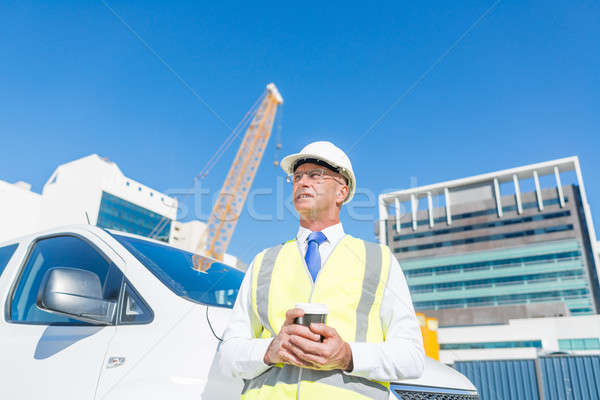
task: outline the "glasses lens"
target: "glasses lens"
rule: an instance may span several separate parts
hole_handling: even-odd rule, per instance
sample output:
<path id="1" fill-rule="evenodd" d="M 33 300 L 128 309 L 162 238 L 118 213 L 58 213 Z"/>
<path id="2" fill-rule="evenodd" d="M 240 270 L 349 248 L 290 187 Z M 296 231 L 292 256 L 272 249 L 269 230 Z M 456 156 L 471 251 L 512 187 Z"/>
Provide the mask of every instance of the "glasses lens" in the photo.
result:
<path id="1" fill-rule="evenodd" d="M 308 172 L 309 177 L 313 180 L 318 180 L 325 175 L 325 171 L 320 169 L 316 169 Z"/>
<path id="2" fill-rule="evenodd" d="M 300 181 L 305 174 L 307 175 L 310 180 L 315 181 L 320 181 L 323 177 L 327 175 L 324 169 L 315 169 L 310 171 L 302 172 L 298 172 L 287 176 L 286 179 L 289 183 L 296 183 Z"/>

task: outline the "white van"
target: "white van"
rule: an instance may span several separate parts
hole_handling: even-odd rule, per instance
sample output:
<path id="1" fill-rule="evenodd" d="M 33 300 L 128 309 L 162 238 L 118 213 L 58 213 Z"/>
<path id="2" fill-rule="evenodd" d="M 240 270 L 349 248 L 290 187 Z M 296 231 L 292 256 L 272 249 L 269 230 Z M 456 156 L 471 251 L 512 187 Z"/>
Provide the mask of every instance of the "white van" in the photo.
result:
<path id="1" fill-rule="evenodd" d="M 140 400 L 173 398 L 180 399 L 238 399 L 243 382 L 226 378 L 218 369 L 215 356 L 244 273 L 216 261 L 206 273 L 192 270 L 192 254 L 154 240 L 86 225 L 77 225 L 39 233 L 0 244 L 0 305 L 4 311 L 0 323 L 0 399 L 112 400 L 117 399 Z M 469 380 L 455 370 L 428 358 L 423 378 L 393 383 L 391 398 L 411 399 L 418 398 L 478 399 L 477 392 Z"/>

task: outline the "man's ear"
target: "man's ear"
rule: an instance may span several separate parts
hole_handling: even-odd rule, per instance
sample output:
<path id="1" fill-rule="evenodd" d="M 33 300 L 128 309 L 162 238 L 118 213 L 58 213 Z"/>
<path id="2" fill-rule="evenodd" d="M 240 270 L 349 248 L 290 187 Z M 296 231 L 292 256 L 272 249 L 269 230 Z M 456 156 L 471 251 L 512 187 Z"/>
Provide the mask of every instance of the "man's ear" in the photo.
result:
<path id="1" fill-rule="evenodd" d="M 349 189 L 347 185 L 343 185 L 338 189 L 337 194 L 338 202 L 341 204 L 345 201 L 348 196 L 349 192 Z"/>

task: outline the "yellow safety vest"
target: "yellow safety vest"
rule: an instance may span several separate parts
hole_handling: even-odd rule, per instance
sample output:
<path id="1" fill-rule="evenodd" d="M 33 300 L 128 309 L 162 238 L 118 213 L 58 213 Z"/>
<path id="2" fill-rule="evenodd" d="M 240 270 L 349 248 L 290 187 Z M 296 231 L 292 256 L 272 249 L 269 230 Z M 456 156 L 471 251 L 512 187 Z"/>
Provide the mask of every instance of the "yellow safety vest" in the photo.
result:
<path id="1" fill-rule="evenodd" d="M 387 246 L 368 242 L 346 235 L 337 245 L 319 272 L 314 284 L 295 240 L 265 250 L 256 257 L 253 266 L 251 297 L 253 311 L 262 324 L 262 331 L 253 333 L 254 337 L 267 338 L 276 336 L 285 320 L 286 311 L 293 308 L 295 303 L 310 302 L 327 304 L 329 309 L 327 325 L 335 328 L 345 342 L 384 342 L 385 336 L 380 319 L 380 308 L 389 272 L 391 254 Z M 340 370 L 327 371 L 296 367 L 288 364 L 276 364 L 258 376 L 245 382 L 241 397 L 245 400 L 264 399 L 325 399 L 329 400 L 346 399 L 362 400 L 366 399 L 389 400 L 389 382 L 379 382 L 345 374 Z"/>

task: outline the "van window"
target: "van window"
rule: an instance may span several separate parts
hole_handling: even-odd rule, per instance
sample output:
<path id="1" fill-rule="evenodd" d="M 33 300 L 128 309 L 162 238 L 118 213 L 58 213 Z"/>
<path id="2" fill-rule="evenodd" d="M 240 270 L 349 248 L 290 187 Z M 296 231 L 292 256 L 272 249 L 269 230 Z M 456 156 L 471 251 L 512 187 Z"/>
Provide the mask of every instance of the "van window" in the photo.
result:
<path id="1" fill-rule="evenodd" d="M 208 305 L 230 308 L 233 308 L 244 274 L 243 272 L 220 262 L 214 262 L 207 271 L 201 272 L 193 269 L 192 253 L 169 246 L 141 239 L 116 234 L 108 232 L 123 245 L 151 272 L 166 286 L 176 294 L 191 301 Z"/>
<path id="2" fill-rule="evenodd" d="M 124 285 L 124 292 L 122 298 L 122 303 L 120 315 L 118 317 L 118 325 L 144 324 L 149 323 L 153 320 L 153 312 L 136 292 L 128 281 Z"/>
<path id="3" fill-rule="evenodd" d="M 14 244 L 8 246 L 0 247 L 0 275 L 1 277 L 3 271 L 7 265 L 15 251 L 18 246 L 18 244 Z"/>
<path id="4" fill-rule="evenodd" d="M 90 244 L 81 238 L 73 236 L 55 236 L 37 241 L 29 255 L 18 282 L 11 301 L 10 318 L 14 322 L 37 324 L 88 325 L 88 324 L 68 317 L 48 312 L 37 307 L 36 302 L 43 278 L 48 270 L 58 267 L 67 267 L 87 270 L 97 275 L 103 287 L 103 296 L 105 300 L 118 301 L 123 274 L 113 263 L 109 261 Z"/>

